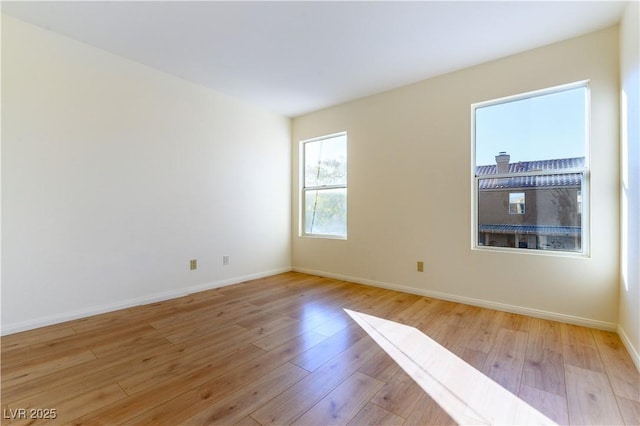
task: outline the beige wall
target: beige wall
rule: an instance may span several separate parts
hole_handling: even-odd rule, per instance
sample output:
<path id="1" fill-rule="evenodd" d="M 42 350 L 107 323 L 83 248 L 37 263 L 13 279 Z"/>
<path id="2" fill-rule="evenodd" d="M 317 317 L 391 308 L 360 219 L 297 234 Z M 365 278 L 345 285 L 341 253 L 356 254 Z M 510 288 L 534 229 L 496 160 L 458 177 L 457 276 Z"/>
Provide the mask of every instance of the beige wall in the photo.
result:
<path id="1" fill-rule="evenodd" d="M 296 118 L 293 122 L 293 182 L 298 183 L 298 146 L 300 140 L 343 131 L 348 131 L 349 187 L 348 239 L 343 241 L 298 237 L 299 194 L 297 184 L 292 189 L 293 234 L 292 265 L 296 269 L 419 293 L 615 330 L 618 318 L 619 246 L 619 114 L 618 27 L 605 30 L 417 83 L 391 91 Z M 591 80 L 592 114 L 591 140 L 592 178 L 590 257 L 552 256 L 547 254 L 511 253 L 472 250 L 471 209 L 470 104 L 586 79 Z M 424 260 L 425 273 L 416 272 L 416 263 Z"/>
<path id="2" fill-rule="evenodd" d="M 620 36 L 621 44 L 622 120 L 622 171 L 621 169 L 622 232 L 620 300 L 619 333 L 634 358 L 636 365 L 640 370 L 640 216 L 640 86 L 639 82 L 640 64 L 640 32 L 639 28 L 640 10 L 638 2 L 629 2 L 621 24 Z"/>
<path id="3" fill-rule="evenodd" d="M 290 269 L 290 119 L 255 107 L 81 43 L 3 16 L 2 36 L 2 334 L 164 298 Z M 189 259 L 198 259 L 198 270 L 189 271 Z M 223 255 L 230 255 L 230 265 L 222 266 Z"/>

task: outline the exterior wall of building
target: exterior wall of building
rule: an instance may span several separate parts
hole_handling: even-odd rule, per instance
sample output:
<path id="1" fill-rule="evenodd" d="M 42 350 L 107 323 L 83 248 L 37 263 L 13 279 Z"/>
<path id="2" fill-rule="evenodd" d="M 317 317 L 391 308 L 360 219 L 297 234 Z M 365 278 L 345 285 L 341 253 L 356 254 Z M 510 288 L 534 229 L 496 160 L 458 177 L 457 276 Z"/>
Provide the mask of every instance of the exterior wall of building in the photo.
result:
<path id="1" fill-rule="evenodd" d="M 582 189 L 578 187 L 552 187 L 548 188 L 525 189 L 519 188 L 480 191 L 478 195 L 478 224 L 485 224 L 543 225 L 550 226 L 581 226 L 581 217 L 578 206 L 578 192 Z M 523 192 L 525 196 L 525 214 L 509 214 L 509 193 Z"/>
<path id="2" fill-rule="evenodd" d="M 488 190 L 480 190 L 478 196 L 478 225 L 518 225 L 578 227 L 582 226 L 582 219 L 578 199 L 578 194 L 582 189 L 577 187 L 516 188 Z M 562 235 L 540 232 L 517 233 L 479 232 L 477 244 L 481 246 L 485 246 L 567 251 L 580 251 L 582 246 L 582 239 L 580 235 Z M 525 206 L 523 214 L 510 213 L 509 193 L 525 193 Z"/>

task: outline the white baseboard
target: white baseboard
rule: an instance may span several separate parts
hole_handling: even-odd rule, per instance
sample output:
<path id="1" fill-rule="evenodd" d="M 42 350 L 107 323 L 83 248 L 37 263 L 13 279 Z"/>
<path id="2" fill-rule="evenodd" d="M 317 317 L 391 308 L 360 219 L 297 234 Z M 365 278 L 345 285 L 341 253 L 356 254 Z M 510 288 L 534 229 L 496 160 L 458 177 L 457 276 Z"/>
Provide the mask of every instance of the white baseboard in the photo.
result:
<path id="1" fill-rule="evenodd" d="M 293 271 L 331 278 L 345 281 L 377 287 L 444 300 L 512 313 L 577 325 L 592 328 L 615 332 L 617 329 L 617 324 L 585 318 L 531 308 L 472 298 L 446 293 L 393 284 L 350 276 L 303 268 L 293 267 Z"/>
<path id="2" fill-rule="evenodd" d="M 64 322 L 141 305 L 149 304 L 180 297 L 190 294 L 198 292 L 230 285 L 291 271 L 291 267 L 287 267 L 277 269 L 213 282 L 174 290 L 108 304 L 70 312 L 49 316 L 12 324 L 2 324 L 2 336 Z"/>
<path id="3" fill-rule="evenodd" d="M 640 355 L 637 349 L 633 345 L 631 341 L 623 328 L 618 324 L 617 332 L 634 363 L 639 372 L 640 370 Z"/>

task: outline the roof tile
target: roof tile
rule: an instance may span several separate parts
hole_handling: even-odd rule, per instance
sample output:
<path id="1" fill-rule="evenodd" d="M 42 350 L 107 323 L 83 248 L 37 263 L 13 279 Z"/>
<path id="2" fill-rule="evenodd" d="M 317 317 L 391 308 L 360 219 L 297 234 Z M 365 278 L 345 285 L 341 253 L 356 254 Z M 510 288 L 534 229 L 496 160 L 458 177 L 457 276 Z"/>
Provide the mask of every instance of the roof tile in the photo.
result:
<path id="1" fill-rule="evenodd" d="M 495 164 L 491 165 L 477 166 L 476 170 L 476 174 L 479 178 L 479 189 L 522 188 L 534 187 L 569 186 L 580 186 L 582 182 L 582 173 L 555 174 L 551 175 L 519 176 L 496 178 L 492 178 L 489 176 L 497 174 L 497 168 Z M 571 158 L 543 160 L 509 163 L 509 173 L 517 173 L 539 171 L 556 171 L 565 169 L 572 170 L 584 168 L 584 157 Z"/>

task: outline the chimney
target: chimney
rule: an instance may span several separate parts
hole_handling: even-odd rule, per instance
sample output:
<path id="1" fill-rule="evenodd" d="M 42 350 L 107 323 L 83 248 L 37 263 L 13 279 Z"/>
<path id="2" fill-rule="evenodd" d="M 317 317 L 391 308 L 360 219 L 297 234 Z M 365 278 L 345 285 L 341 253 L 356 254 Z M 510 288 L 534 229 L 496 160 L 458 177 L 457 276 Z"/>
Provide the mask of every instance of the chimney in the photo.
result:
<path id="1" fill-rule="evenodd" d="M 509 172 L 509 167 L 510 155 L 509 155 L 505 152 L 500 152 L 499 155 L 495 156 L 495 158 L 497 166 L 497 173 L 500 174 L 505 174 Z"/>

